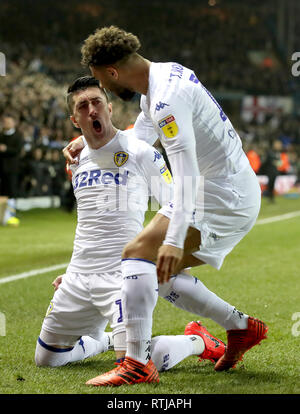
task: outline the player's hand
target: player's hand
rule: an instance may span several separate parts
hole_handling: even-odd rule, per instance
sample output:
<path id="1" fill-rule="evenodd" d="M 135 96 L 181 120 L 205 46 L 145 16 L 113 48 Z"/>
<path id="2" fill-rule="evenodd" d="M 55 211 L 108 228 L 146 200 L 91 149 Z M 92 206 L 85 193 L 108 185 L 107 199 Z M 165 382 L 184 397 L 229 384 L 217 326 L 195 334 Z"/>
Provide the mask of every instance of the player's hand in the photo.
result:
<path id="1" fill-rule="evenodd" d="M 84 147 L 84 145 L 83 141 L 81 137 L 78 137 L 78 138 L 72 141 L 62 150 L 63 154 L 66 159 L 68 164 L 78 164 L 78 160 L 77 158 L 80 153 Z"/>
<path id="2" fill-rule="evenodd" d="M 59 286 L 62 282 L 63 275 L 58 276 L 52 283 L 52 287 L 53 285 L 55 292 L 59 287 Z"/>
<path id="3" fill-rule="evenodd" d="M 157 274 L 159 283 L 163 283 L 167 282 L 174 273 L 177 266 L 183 257 L 183 249 L 174 246 L 168 245 L 163 245 L 158 249 L 157 266 Z"/>

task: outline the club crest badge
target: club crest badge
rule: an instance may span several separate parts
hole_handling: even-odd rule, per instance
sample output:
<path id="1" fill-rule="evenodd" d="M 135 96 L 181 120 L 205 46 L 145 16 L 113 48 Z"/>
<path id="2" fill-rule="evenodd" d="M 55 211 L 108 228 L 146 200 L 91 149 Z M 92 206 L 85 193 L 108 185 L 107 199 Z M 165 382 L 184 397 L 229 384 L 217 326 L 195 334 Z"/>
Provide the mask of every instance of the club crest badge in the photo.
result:
<path id="1" fill-rule="evenodd" d="M 47 310 L 46 315 L 47 317 L 53 309 L 54 305 L 52 301 L 51 301 Z"/>
<path id="2" fill-rule="evenodd" d="M 118 168 L 124 165 L 128 159 L 129 155 L 128 153 L 121 151 L 120 151 L 114 154 L 114 161 Z"/>

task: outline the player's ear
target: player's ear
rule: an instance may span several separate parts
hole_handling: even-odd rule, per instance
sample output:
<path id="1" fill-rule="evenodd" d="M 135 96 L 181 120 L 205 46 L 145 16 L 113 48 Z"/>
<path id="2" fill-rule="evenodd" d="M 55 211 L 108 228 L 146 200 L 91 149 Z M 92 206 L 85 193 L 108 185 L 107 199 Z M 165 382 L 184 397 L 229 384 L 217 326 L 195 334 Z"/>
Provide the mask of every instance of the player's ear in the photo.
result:
<path id="1" fill-rule="evenodd" d="M 108 104 L 108 108 L 110 116 L 111 119 L 112 117 L 112 103 L 109 102 Z"/>
<path id="2" fill-rule="evenodd" d="M 110 77 L 111 77 L 115 80 L 118 80 L 119 76 L 118 70 L 113 66 L 108 66 L 107 65 L 106 70 Z"/>
<path id="3" fill-rule="evenodd" d="M 71 121 L 76 128 L 80 128 L 80 127 L 75 118 L 74 115 L 71 115 L 70 118 Z"/>

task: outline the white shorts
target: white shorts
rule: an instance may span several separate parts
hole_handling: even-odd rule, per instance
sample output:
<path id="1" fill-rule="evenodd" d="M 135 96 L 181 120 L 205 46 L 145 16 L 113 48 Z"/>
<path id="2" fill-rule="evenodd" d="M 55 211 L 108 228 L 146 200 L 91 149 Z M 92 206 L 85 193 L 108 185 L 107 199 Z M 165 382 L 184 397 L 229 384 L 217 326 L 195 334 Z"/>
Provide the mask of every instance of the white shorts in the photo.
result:
<path id="1" fill-rule="evenodd" d="M 42 328 L 52 333 L 76 336 L 88 335 L 99 341 L 109 321 L 113 335 L 125 331 L 123 320 L 121 298 L 122 274 L 120 269 L 119 271 L 97 274 L 67 273 L 63 276 L 63 280 L 50 303 L 48 310 L 44 319 Z"/>
<path id="2" fill-rule="evenodd" d="M 198 251 L 192 254 L 193 256 L 214 267 L 220 269 L 226 256 L 250 230 L 254 225 L 260 210 L 261 198 L 261 190 L 256 176 L 250 166 L 241 172 L 229 178 L 223 178 L 211 180 L 205 178 L 204 185 L 204 196 L 198 198 L 202 200 L 202 207 L 194 215 L 194 221 L 191 221 L 190 226 L 199 230 L 201 234 L 201 244 Z M 172 202 L 160 209 L 158 213 L 162 214 L 170 219 L 172 215 Z M 198 220 L 197 221 L 197 217 L 202 217 Z"/>

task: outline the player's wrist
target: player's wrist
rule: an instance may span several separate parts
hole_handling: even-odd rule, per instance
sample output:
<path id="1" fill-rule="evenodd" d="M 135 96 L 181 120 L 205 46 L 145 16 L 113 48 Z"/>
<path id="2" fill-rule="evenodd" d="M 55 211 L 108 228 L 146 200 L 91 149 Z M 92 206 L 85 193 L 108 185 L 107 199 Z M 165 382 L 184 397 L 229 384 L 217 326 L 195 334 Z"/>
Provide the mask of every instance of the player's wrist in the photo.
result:
<path id="1" fill-rule="evenodd" d="M 183 249 L 183 247 L 184 243 L 181 243 L 181 244 L 173 240 L 165 239 L 163 243 L 163 245 L 167 245 L 181 249 Z"/>

